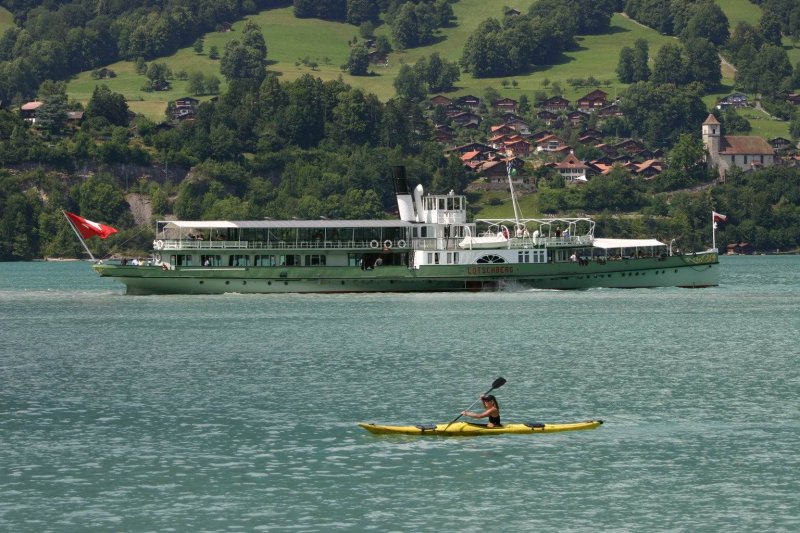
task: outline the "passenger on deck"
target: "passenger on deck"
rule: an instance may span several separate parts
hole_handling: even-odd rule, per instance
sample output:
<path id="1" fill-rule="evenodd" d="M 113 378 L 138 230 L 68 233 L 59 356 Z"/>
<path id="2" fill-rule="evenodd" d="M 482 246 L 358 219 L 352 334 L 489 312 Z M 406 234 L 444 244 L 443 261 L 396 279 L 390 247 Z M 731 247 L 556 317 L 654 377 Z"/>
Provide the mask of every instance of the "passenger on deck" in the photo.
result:
<path id="1" fill-rule="evenodd" d="M 488 422 L 487 427 L 501 427 L 500 410 L 496 397 L 492 395 L 485 395 L 481 397 L 485 410 L 482 413 L 478 413 L 464 410 L 461 414 L 472 418 L 488 418 Z"/>

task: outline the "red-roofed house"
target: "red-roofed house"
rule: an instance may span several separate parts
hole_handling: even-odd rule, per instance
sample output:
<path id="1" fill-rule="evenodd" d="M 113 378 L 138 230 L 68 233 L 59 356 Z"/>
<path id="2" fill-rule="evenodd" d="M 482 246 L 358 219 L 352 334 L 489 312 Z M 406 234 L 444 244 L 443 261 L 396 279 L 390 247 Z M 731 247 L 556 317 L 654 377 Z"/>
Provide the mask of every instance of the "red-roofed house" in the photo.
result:
<path id="1" fill-rule="evenodd" d="M 32 123 L 36 123 L 36 113 L 39 108 L 44 104 L 40 101 L 31 101 L 33 102 L 28 102 L 22 105 L 20 109 L 20 116 L 25 120 Z"/>
<path id="2" fill-rule="evenodd" d="M 569 154 L 560 162 L 555 164 L 554 168 L 567 180 L 571 182 L 584 182 L 588 181 L 586 173 L 588 167 L 573 154 L 575 153 L 570 150 Z"/>

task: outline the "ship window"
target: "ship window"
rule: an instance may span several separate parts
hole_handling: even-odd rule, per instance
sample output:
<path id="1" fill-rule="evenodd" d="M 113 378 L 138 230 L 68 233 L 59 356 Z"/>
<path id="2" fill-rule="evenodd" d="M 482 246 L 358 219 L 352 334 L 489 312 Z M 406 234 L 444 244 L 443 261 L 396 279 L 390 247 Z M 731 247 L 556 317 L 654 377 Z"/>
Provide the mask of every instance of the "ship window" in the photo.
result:
<path id="1" fill-rule="evenodd" d="M 531 262 L 530 257 L 530 251 L 519 251 L 518 254 L 518 263 L 529 263 Z"/>
<path id="2" fill-rule="evenodd" d="M 324 266 L 326 263 L 326 255 L 311 254 L 313 255 L 305 255 L 305 266 Z"/>
<path id="3" fill-rule="evenodd" d="M 177 255 L 177 260 L 176 262 L 177 266 L 191 266 L 192 264 L 192 256 L 190 255 Z"/>
<path id="4" fill-rule="evenodd" d="M 504 263 L 506 262 L 504 258 L 500 256 L 492 254 L 488 254 L 490 255 L 485 255 L 479 258 L 475 263 L 484 264 L 493 264 Z"/>
<path id="5" fill-rule="evenodd" d="M 247 255 L 231 255 L 228 262 L 229 266 L 240 267 L 250 266 L 250 257 Z"/>
<path id="6" fill-rule="evenodd" d="M 301 266 L 301 255 L 281 255 L 279 260 L 280 266 Z"/>
<path id="7" fill-rule="evenodd" d="M 263 266 L 270 267 L 278 265 L 276 261 L 276 256 L 272 255 L 254 255 L 254 266 Z"/>
<path id="8" fill-rule="evenodd" d="M 201 255 L 201 266 L 221 266 L 221 255 Z"/>

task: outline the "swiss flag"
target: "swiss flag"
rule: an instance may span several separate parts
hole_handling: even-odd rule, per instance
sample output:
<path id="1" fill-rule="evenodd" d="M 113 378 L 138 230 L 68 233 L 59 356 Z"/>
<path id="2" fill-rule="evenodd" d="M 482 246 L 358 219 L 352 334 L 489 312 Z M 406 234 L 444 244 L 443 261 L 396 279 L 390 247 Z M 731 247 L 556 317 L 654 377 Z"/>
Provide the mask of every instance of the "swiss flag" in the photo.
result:
<path id="1" fill-rule="evenodd" d="M 724 223 L 728 221 L 728 216 L 712 211 L 712 215 L 714 223 L 715 222 L 720 222 Z"/>
<path id="2" fill-rule="evenodd" d="M 63 212 L 83 238 L 89 238 L 96 235 L 102 239 L 105 239 L 118 231 L 118 230 L 110 226 L 94 222 L 69 212 Z"/>

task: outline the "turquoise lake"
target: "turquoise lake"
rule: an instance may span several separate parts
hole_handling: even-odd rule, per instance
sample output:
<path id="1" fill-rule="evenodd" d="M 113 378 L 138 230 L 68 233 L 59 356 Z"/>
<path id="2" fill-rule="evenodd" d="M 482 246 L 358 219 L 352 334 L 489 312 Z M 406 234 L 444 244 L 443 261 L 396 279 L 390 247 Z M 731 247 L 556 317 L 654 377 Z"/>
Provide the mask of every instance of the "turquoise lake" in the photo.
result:
<path id="1" fill-rule="evenodd" d="M 721 284 L 718 288 L 495 292 L 450 294 L 126 296 L 122 285 L 94 275 L 88 263 L 0 263 L 0 532 L 122 531 L 800 531 L 800 257 L 721 257 Z M 500 375 L 508 381 L 497 393 L 504 421 L 566 422 L 600 417 L 606 423 L 597 430 L 551 434 L 445 438 L 370 435 L 357 422 L 408 424 L 448 421 L 473 402 Z"/>

